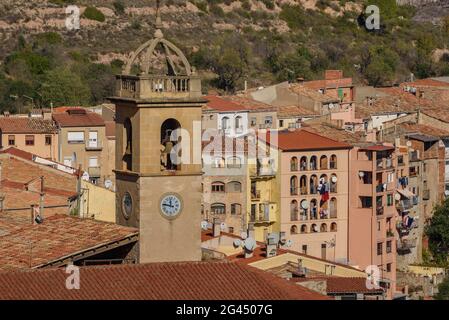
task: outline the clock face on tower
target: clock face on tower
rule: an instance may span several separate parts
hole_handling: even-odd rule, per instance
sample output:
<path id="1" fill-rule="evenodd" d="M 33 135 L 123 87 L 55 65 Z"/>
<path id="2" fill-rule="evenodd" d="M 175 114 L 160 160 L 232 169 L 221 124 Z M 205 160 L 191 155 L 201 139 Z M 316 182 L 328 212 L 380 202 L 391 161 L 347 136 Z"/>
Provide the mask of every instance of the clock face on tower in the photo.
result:
<path id="1" fill-rule="evenodd" d="M 173 193 L 167 193 L 162 196 L 160 202 L 160 209 L 162 216 L 168 219 L 174 219 L 179 216 L 182 210 L 182 201 L 181 197 L 177 194 Z"/>

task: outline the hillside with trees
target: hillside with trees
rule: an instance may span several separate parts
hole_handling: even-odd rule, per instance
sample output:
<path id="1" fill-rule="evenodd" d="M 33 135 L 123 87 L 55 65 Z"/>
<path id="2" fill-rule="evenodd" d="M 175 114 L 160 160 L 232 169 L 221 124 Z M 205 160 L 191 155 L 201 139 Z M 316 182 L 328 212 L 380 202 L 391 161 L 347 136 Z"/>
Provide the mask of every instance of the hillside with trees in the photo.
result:
<path id="1" fill-rule="evenodd" d="M 204 79 L 204 88 L 231 92 L 242 88 L 245 79 L 249 86 L 259 86 L 297 78 L 316 79 L 322 77 L 324 69 L 342 69 L 347 76 L 352 76 L 358 84 L 389 85 L 408 80 L 412 72 L 418 78 L 449 74 L 449 17 L 431 21 L 414 19 L 421 9 L 406 5 L 398 6 L 394 0 L 339 1 L 323 0 L 166 0 L 161 9 L 165 35 L 183 50 Z M 86 105 L 99 104 L 112 94 L 114 74 L 119 73 L 129 54 L 145 41 L 151 38 L 154 31 L 155 0 L 38 0 L 34 1 L 4 0 L 0 6 L 0 110 L 23 112 L 32 105 L 46 107 L 50 105 Z M 65 8 L 71 3 L 81 7 L 81 30 L 71 31 L 65 27 Z M 366 30 L 364 8 L 370 4 L 378 4 L 381 15 L 381 28 L 377 30 Z"/>

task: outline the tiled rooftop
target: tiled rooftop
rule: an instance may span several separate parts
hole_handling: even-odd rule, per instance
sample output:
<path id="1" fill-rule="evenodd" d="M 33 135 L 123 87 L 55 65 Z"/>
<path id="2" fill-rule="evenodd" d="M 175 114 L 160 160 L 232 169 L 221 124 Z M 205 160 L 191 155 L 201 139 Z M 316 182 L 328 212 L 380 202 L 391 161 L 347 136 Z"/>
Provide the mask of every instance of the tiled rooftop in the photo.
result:
<path id="1" fill-rule="evenodd" d="M 308 116 L 312 117 L 319 116 L 319 113 L 316 112 L 306 107 L 300 106 L 281 106 L 277 108 L 277 114 L 279 118 L 283 118 L 299 116 Z"/>
<path id="2" fill-rule="evenodd" d="M 303 129 L 298 129 L 290 132 L 290 130 L 279 131 L 278 135 L 278 141 L 269 141 L 269 144 L 274 147 L 278 146 L 277 147 L 282 150 L 287 151 L 315 150 L 351 149 L 351 146 L 349 144 L 325 137 L 325 136 Z"/>
<path id="3" fill-rule="evenodd" d="M 49 134 L 57 132 L 57 129 L 53 121 L 40 118 L 18 117 L 11 116 L 9 117 L 0 117 L 0 129 L 3 133 L 8 134 L 34 134 L 45 133 Z"/>
<path id="4" fill-rule="evenodd" d="M 366 282 L 366 278 L 358 277 L 346 277 L 324 276 L 316 276 L 318 277 L 304 278 L 297 277 L 290 280 L 295 282 L 318 281 L 326 281 L 326 292 L 329 294 L 361 293 L 368 294 L 383 294 L 383 288 L 375 289 L 371 289 L 367 288 Z"/>
<path id="5" fill-rule="evenodd" d="M 101 126 L 105 126 L 105 123 L 102 117 L 98 114 L 87 110 L 83 108 L 68 108 L 63 112 L 56 112 L 52 115 L 54 120 L 59 126 L 64 127 L 82 127 Z"/>
<path id="6" fill-rule="evenodd" d="M 158 263 L 134 265 L 126 264 L 122 265 L 91 267 L 80 267 L 80 274 L 81 284 L 79 290 L 67 290 L 65 285 L 67 276 L 64 269 L 53 269 L 22 272 L 0 272 L 0 299 L 54 300 L 58 299 L 71 300 L 114 300 L 118 299 L 129 300 L 265 300 L 320 300 L 329 298 L 293 283 L 248 266 L 239 265 L 229 262 L 180 262 L 178 263 Z"/>
<path id="7" fill-rule="evenodd" d="M 59 214 L 45 217 L 43 223 L 39 224 L 18 224 L 15 220 L 12 213 L 11 215 L 0 213 L 0 270 L 13 270 L 34 268 L 40 266 L 73 254 L 83 252 L 101 245 L 109 244 L 137 234 L 137 229 L 125 227 L 110 223 L 101 222 L 89 219 L 84 219 L 72 217 L 64 214 Z"/>

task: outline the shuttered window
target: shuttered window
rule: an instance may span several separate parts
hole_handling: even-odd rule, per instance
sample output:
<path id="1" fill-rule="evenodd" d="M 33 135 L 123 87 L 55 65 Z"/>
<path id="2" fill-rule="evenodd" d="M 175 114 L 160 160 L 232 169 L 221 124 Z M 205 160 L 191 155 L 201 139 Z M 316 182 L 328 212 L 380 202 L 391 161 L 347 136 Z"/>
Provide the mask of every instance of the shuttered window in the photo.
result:
<path id="1" fill-rule="evenodd" d="M 78 132 L 68 132 L 68 142 L 71 143 L 83 143 L 84 141 L 84 132 L 82 131 Z"/>

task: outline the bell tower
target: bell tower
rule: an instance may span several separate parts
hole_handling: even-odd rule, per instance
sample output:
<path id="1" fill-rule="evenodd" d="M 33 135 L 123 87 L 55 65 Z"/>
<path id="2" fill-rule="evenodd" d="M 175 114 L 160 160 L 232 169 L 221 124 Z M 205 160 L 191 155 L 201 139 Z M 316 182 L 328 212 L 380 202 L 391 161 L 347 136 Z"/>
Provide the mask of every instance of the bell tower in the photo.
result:
<path id="1" fill-rule="evenodd" d="M 118 224 L 140 228 L 140 235 L 138 252 L 139 262 L 194 261 L 201 259 L 201 231 L 200 227 L 201 215 L 201 108 L 206 102 L 202 97 L 200 79 L 180 49 L 164 38 L 158 2 L 154 38 L 140 46 L 129 59 L 122 74 L 116 76 L 116 95 L 110 99 L 116 106 L 116 215 Z"/>

